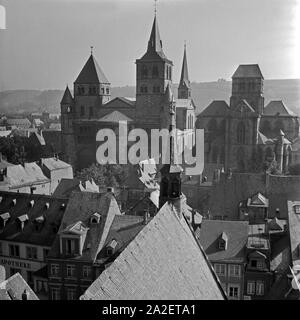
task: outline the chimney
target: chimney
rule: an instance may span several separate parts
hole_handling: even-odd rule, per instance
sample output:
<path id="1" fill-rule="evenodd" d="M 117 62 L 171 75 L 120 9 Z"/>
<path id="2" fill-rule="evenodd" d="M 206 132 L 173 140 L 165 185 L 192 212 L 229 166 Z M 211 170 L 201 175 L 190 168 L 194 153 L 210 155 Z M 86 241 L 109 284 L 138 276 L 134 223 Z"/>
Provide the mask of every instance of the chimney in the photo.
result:
<path id="1" fill-rule="evenodd" d="M 6 280 L 6 271 L 4 266 L 0 265 L 0 283 L 1 283 Z"/>
<path id="2" fill-rule="evenodd" d="M 24 289 L 24 292 L 22 294 L 22 300 L 29 300 L 29 294 L 28 290 Z"/>
<path id="3" fill-rule="evenodd" d="M 145 226 L 148 222 L 149 215 L 148 210 L 144 210 L 144 214 L 143 216 L 144 218 L 143 223 Z"/>

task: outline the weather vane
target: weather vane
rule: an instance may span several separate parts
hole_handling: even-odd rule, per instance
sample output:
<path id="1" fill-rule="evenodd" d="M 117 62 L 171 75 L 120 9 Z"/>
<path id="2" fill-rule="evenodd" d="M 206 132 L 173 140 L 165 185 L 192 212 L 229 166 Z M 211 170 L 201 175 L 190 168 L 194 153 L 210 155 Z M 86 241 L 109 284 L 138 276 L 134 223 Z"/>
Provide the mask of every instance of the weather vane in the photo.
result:
<path id="1" fill-rule="evenodd" d="M 92 55 L 93 53 L 93 48 L 95 47 L 91 46 L 90 45 L 91 53 Z"/>
<path id="2" fill-rule="evenodd" d="M 184 47 L 186 50 L 186 40 L 184 40 Z"/>
<path id="3" fill-rule="evenodd" d="M 157 0 L 154 0 L 154 11 L 156 17 L 157 9 Z"/>

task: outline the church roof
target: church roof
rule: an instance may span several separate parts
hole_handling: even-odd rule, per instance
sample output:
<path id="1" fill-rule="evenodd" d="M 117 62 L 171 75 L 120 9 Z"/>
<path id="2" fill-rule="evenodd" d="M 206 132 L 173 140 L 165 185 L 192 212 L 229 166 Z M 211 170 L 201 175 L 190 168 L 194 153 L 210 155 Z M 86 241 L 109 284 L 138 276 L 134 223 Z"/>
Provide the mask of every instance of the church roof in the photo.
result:
<path id="1" fill-rule="evenodd" d="M 75 83 L 80 83 L 84 84 L 93 83 L 110 83 L 101 69 L 93 55 L 92 53 L 89 58 L 79 75 L 75 81 Z"/>
<path id="2" fill-rule="evenodd" d="M 258 132 L 258 144 L 271 144 L 275 142 L 273 140 L 268 138 L 263 134 L 259 131 Z"/>
<path id="3" fill-rule="evenodd" d="M 263 115 L 290 116 L 297 116 L 295 113 L 290 110 L 289 109 L 283 102 L 282 100 L 272 100 L 274 101 L 270 101 L 266 107 L 264 108 Z"/>
<path id="4" fill-rule="evenodd" d="M 182 67 L 180 81 L 179 85 L 184 85 L 189 88 L 190 87 L 190 83 L 188 73 L 187 59 L 186 50 L 186 46 L 184 49 L 184 53 Z"/>
<path id="5" fill-rule="evenodd" d="M 156 59 L 163 60 L 167 60 L 170 62 L 167 58 L 163 51 L 161 38 L 160 35 L 156 16 L 155 15 L 154 19 L 150 36 L 148 43 L 148 46 L 147 51 L 141 59 L 154 60 L 158 60 Z"/>
<path id="6" fill-rule="evenodd" d="M 239 65 L 239 66 L 233 75 L 232 78 L 260 78 L 264 79 L 258 64 L 241 64 L 243 65 Z"/>
<path id="7" fill-rule="evenodd" d="M 197 116 L 226 116 L 229 109 L 229 107 L 225 100 L 214 100 Z"/>
<path id="8" fill-rule="evenodd" d="M 167 202 L 152 219 L 136 236 L 133 240 L 114 261 L 92 284 L 85 292 L 81 299 L 85 300 L 130 299 L 146 300 L 172 299 L 223 300 L 225 296 L 215 274 L 202 249 L 185 219 L 182 215 L 178 215 L 172 205 Z"/>
<path id="9" fill-rule="evenodd" d="M 67 86 L 64 93 L 63 97 L 61 101 L 61 104 L 69 104 L 73 102 L 73 98 L 68 86 Z"/>
<path id="10" fill-rule="evenodd" d="M 191 109 L 195 109 L 195 107 L 194 103 L 192 99 L 175 99 L 176 107 L 176 109 L 179 108 Z"/>
<path id="11" fill-rule="evenodd" d="M 134 120 L 128 117 L 124 114 L 118 111 L 114 111 L 106 115 L 98 120 L 100 122 L 113 122 L 126 121 L 130 122 Z"/>

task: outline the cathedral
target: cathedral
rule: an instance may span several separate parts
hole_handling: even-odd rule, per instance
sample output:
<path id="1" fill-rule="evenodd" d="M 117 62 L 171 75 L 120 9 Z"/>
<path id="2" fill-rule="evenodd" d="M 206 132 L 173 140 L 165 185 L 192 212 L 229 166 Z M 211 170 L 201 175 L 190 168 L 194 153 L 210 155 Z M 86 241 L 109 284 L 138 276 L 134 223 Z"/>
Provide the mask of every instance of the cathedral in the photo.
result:
<path id="1" fill-rule="evenodd" d="M 294 154 L 296 148 L 298 151 L 299 137 L 299 117 L 287 108 L 282 100 L 276 101 L 271 101 L 265 106 L 263 92 L 264 78 L 257 63 L 248 65 L 240 65 L 232 76 L 232 92 L 229 105 L 224 101 L 215 100 L 208 105 L 197 117 L 196 126 L 205 130 L 205 165 L 210 168 L 241 172 L 261 172 L 267 169 L 271 163 L 276 164 L 278 170 L 283 173 L 287 173 L 290 164 L 294 164 Z"/>
<path id="2" fill-rule="evenodd" d="M 170 124 L 170 104 L 175 105 L 176 125 L 178 132 L 186 132 L 193 135 L 195 124 L 195 106 L 191 96 L 191 87 L 188 75 L 186 47 L 184 50 L 183 60 L 178 92 L 178 99 L 173 98 L 172 87 L 173 62 L 167 58 L 163 50 L 163 46 L 159 31 L 157 19 L 155 15 L 146 52 L 141 58 L 136 60 L 136 98 L 121 97 L 111 98 L 111 84 L 97 62 L 92 52 L 83 68 L 74 83 L 74 96 L 67 86 L 61 101 L 61 112 L 62 134 L 64 160 L 71 164 L 77 171 L 96 162 L 96 152 L 97 148 L 96 135 L 99 129 L 110 128 L 118 134 L 119 121 L 127 121 L 128 129 L 141 128 L 145 130 L 169 128 Z"/>

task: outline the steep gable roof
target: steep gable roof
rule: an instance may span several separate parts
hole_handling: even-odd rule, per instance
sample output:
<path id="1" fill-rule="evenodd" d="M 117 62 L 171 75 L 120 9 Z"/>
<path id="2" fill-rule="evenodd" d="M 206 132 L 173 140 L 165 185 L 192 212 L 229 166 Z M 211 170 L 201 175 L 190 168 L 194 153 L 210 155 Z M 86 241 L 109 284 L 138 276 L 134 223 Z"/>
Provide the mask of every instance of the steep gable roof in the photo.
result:
<path id="1" fill-rule="evenodd" d="M 106 270 L 94 281 L 81 298 L 85 300 L 128 299 L 181 299 L 224 299 L 224 293 L 211 267 L 185 219 L 178 216 L 170 204 L 166 203 L 152 220 L 139 232 L 135 238 Z"/>
<path id="2" fill-rule="evenodd" d="M 271 100 L 265 108 L 264 107 L 263 115 L 290 116 L 298 116 L 293 112 L 286 106 L 282 100 Z"/>
<path id="3" fill-rule="evenodd" d="M 84 84 L 95 83 L 104 83 L 108 84 L 110 83 L 106 77 L 93 55 L 91 54 L 85 65 L 77 78 L 74 83 L 80 83 Z"/>
<path id="4" fill-rule="evenodd" d="M 196 117 L 215 116 L 226 116 L 228 111 L 229 111 L 229 107 L 225 100 L 214 100 Z"/>
<path id="5" fill-rule="evenodd" d="M 231 261 L 242 262 L 245 258 L 244 253 L 244 249 L 247 243 L 248 231 L 248 221 L 237 221 L 215 220 L 207 220 L 203 219 L 201 224 L 201 228 L 199 231 L 200 235 L 199 239 L 202 246 L 211 261 Z M 227 238 L 227 246 L 226 250 L 219 250 L 219 242 L 220 236 L 225 234 Z"/>
<path id="6" fill-rule="evenodd" d="M 263 80 L 263 76 L 260 69 L 258 64 L 241 64 L 234 73 L 232 77 L 233 78 L 262 78 Z"/>
<path id="7" fill-rule="evenodd" d="M 61 104 L 71 104 L 73 102 L 73 98 L 68 86 L 67 86 L 64 93 L 63 97 L 61 101 Z"/>
<path id="8" fill-rule="evenodd" d="M 186 45 L 184 48 L 184 53 L 182 67 L 180 80 L 179 85 L 184 85 L 189 88 L 190 86 L 190 84 L 188 72 L 187 60 L 186 49 Z"/>

